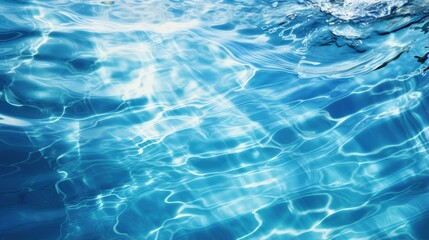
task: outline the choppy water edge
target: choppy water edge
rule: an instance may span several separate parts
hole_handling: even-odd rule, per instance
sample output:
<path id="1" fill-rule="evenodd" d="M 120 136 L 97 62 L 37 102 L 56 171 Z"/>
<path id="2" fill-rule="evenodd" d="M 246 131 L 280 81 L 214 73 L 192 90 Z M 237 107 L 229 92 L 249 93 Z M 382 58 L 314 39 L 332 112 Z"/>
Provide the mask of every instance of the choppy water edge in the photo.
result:
<path id="1" fill-rule="evenodd" d="M 428 217 L 427 105 L 429 6 L 428 1 L 379 1 L 378 5 L 367 1 L 242 1 L 134 1 L 2 1 L 0 10 L 8 13 L 1 16 L 0 108 L 1 204 L 0 239 L 26 239 L 30 236 L 43 239 L 348 239 L 424 239 L 429 237 L 425 228 Z"/>

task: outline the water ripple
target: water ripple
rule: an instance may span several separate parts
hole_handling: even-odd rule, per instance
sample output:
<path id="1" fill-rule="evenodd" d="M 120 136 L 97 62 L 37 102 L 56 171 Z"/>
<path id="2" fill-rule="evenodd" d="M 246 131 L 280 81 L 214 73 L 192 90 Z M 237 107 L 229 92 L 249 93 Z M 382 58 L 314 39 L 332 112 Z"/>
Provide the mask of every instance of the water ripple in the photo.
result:
<path id="1" fill-rule="evenodd" d="M 330 1 L 320 0 L 267 1 L 262 0 L 218 1 L 80 1 L 35 1 L 3 1 L 0 32 L 0 179 L 0 239 L 363 239 L 427 239 L 428 205 L 428 90 L 427 86 L 429 14 L 427 0 Z"/>

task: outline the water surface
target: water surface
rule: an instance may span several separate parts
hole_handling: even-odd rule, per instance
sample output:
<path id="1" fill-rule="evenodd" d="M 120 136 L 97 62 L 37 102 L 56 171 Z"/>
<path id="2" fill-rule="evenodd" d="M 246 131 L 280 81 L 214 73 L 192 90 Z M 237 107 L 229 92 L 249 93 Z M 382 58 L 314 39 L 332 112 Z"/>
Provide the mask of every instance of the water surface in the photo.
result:
<path id="1" fill-rule="evenodd" d="M 158 1 L 2 0 L 0 6 L 0 239 L 329 239 L 429 239 L 429 173 L 428 169 L 429 103 L 428 75 L 429 67 L 429 2 L 425 0 L 357 0 L 306 0 L 270 1 L 266 0 Z"/>

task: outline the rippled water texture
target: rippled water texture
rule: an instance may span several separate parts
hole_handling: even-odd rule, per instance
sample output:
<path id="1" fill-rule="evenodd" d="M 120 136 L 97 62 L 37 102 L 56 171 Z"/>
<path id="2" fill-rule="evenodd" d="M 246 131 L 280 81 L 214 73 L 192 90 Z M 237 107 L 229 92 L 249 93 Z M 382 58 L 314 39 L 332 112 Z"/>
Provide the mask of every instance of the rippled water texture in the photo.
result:
<path id="1" fill-rule="evenodd" d="M 292 0 L 275 2 L 266 0 L 189 0 L 120 0 L 110 1 L 80 0 L 1 0 L 0 9 L 0 239 L 193 239 L 197 240 L 260 239 L 429 239 L 429 87 L 429 0 Z"/>

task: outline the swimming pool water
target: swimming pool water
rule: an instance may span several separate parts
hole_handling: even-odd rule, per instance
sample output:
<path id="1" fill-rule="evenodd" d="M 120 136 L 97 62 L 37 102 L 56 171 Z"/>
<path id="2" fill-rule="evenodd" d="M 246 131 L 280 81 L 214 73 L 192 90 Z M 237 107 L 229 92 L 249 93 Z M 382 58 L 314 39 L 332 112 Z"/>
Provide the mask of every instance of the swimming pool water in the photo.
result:
<path id="1" fill-rule="evenodd" d="M 0 239 L 222 239 L 429 239 L 429 87 L 429 0 L 296 0 L 280 1 L 258 0 L 156 0 L 120 0 L 110 1 L 88 0 L 1 0 L 0 5 L 0 220 Z"/>

